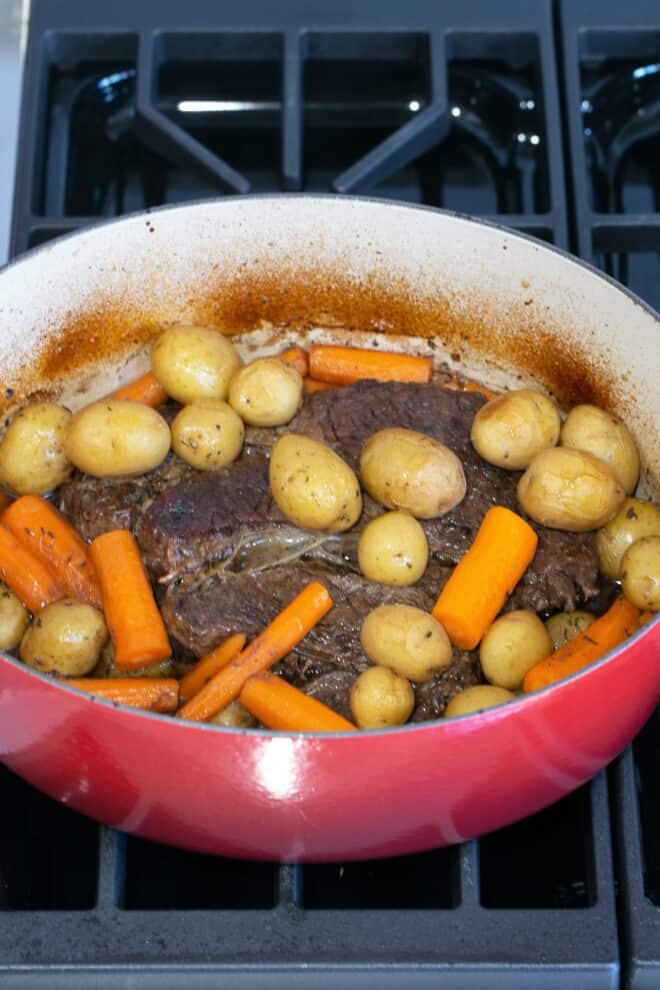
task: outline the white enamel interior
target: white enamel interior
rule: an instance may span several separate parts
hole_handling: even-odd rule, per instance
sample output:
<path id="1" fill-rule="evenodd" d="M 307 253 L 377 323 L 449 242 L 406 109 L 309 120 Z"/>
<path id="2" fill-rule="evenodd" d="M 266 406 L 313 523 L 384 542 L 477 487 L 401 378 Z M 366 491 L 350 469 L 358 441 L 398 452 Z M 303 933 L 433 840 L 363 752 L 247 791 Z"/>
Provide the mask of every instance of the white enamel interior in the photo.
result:
<path id="1" fill-rule="evenodd" d="M 616 378 L 610 405 L 630 424 L 640 446 L 648 482 L 657 492 L 660 473 L 658 317 L 596 272 L 543 245 L 496 227 L 439 212 L 368 200 L 326 197 L 287 196 L 222 200 L 162 210 L 96 227 L 42 248 L 9 267 L 0 276 L 0 365 L 4 387 L 14 387 L 46 346 L 54 341 L 80 312 L 91 308 L 98 313 L 117 304 L 148 313 L 158 323 L 194 320 L 194 300 L 214 284 L 259 270 L 302 284 L 311 271 L 328 271 L 328 323 L 332 325 L 332 271 L 356 285 L 392 285 L 412 303 L 438 299 L 452 319 L 485 320 L 492 339 L 504 335 L 512 357 L 491 359 L 463 340 L 460 370 L 495 384 L 531 379 L 527 368 L 516 363 L 517 344 L 539 333 L 561 337 L 584 363 L 585 374 Z M 90 361 L 83 396 L 77 395 L 81 378 L 56 382 L 67 402 L 76 406 L 130 378 L 146 366 L 145 348 L 127 344 L 109 367 Z M 428 341 L 397 335 L 384 304 L 380 325 L 392 335 L 389 346 L 428 352 Z M 272 327 L 257 318 L 244 329 L 267 348 L 275 349 Z M 435 356 L 452 364 L 456 336 L 436 349 Z M 341 338 L 341 329 L 315 325 L 311 336 Z M 364 329 L 350 336 L 356 343 L 367 342 L 373 334 Z M 33 388 L 50 383 L 32 380 Z"/>

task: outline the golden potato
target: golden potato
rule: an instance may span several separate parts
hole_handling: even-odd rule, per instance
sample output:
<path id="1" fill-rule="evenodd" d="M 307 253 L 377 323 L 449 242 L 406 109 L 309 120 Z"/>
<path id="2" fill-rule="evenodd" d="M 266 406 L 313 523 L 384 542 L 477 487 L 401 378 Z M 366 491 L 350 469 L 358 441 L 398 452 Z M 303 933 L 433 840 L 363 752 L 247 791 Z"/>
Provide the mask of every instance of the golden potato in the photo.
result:
<path id="1" fill-rule="evenodd" d="M 430 614 L 418 608 L 402 604 L 381 605 L 371 611 L 363 621 L 360 637 L 362 646 L 366 654 L 373 663 L 392 669 L 401 676 L 419 682 L 429 681 L 435 673 L 447 667 L 452 659 L 452 646 L 443 626 Z"/>
<path id="2" fill-rule="evenodd" d="M 303 392 L 303 378 L 294 367 L 277 358 L 271 357 L 255 360 L 240 369 L 232 378 L 229 387 L 228 401 L 235 411 L 250 425 L 272 427 L 288 423 L 296 413 L 301 405 Z"/>
<path id="3" fill-rule="evenodd" d="M 190 325 L 176 325 L 167 329 L 153 344 L 151 352 L 152 369 L 160 384 L 169 395 L 183 404 L 206 398 L 226 399 L 231 379 L 240 366 L 240 359 L 231 341 L 216 330 L 206 327 Z"/>
<path id="4" fill-rule="evenodd" d="M 517 492 L 519 502 L 525 512 L 536 522 L 549 527 L 575 532 L 584 532 L 602 526 L 615 516 L 625 498 L 625 493 L 607 465 L 597 457 L 587 452 L 561 447 L 545 449 L 535 456 L 518 483 Z"/>
<path id="5" fill-rule="evenodd" d="M 589 627 L 595 620 L 595 615 L 586 611 L 576 610 L 572 611 L 561 612 L 551 617 L 544 623 L 551 639 L 555 651 Z"/>
<path id="6" fill-rule="evenodd" d="M 112 477 L 126 475 L 139 475 L 154 469 L 161 463 L 169 451 L 171 438 L 170 429 L 165 419 L 157 411 L 142 403 L 124 400 L 105 399 L 88 405 L 73 416 L 68 429 L 65 444 L 67 456 L 82 471 L 97 477 Z"/>
<path id="7" fill-rule="evenodd" d="M 556 403 L 543 393 L 529 389 L 522 389 L 492 399 L 479 409 L 473 421 L 471 432 L 472 444 L 479 455 L 485 460 L 500 467 L 514 470 L 526 468 L 534 455 L 546 448 L 555 446 L 559 438 L 561 425 L 560 415 Z"/>
<path id="8" fill-rule="evenodd" d="M 381 666 L 373 666 L 361 673 L 353 684 L 350 695 L 350 704 L 355 723 L 362 729 L 385 728 L 405 723 L 413 711 L 415 700 L 413 688 L 408 680 L 387 667 Z"/>
<path id="9" fill-rule="evenodd" d="M 307 529 L 322 530 L 332 533 L 344 531 L 352 526 L 362 513 L 362 499 L 358 479 L 348 464 L 327 446 L 306 436 L 287 434 L 279 439 L 273 447 L 269 468 L 269 477 L 273 498 L 285 516 L 297 525 Z"/>
<path id="10" fill-rule="evenodd" d="M 0 581 L 0 650 L 13 650 L 18 646 L 29 623 L 29 612 L 15 594 L 4 583 Z"/>
<path id="11" fill-rule="evenodd" d="M 403 510 L 418 518 L 429 519 L 444 515 L 462 501 L 466 491 L 466 481 L 460 460 L 451 450 L 425 434 L 402 428 L 387 428 L 371 436 L 362 449 L 360 461 L 360 472 L 363 485 L 371 496 L 387 508 Z"/>
<path id="12" fill-rule="evenodd" d="M 43 494 L 53 490 L 65 480 L 74 468 L 65 451 L 65 438 L 71 415 L 70 411 L 54 403 L 43 402 L 30 404 L 18 412 L 10 424 L 0 445 L 0 483 L 17 494 Z"/>
<path id="13" fill-rule="evenodd" d="M 641 610 L 660 611 L 660 536 L 654 535 L 641 538 L 631 545 L 624 555 L 621 564 L 621 575 L 622 589 L 626 598 Z"/>
<path id="14" fill-rule="evenodd" d="M 94 607 L 72 599 L 63 599 L 45 607 L 33 620 L 23 637 L 20 646 L 20 659 L 28 665 L 44 673 L 52 673 L 73 677 L 85 676 L 95 667 L 109 635 L 102 613 Z"/>
<path id="15" fill-rule="evenodd" d="M 255 728 L 258 724 L 258 720 L 236 699 L 214 716 L 208 720 L 208 724 L 231 728 Z"/>
<path id="16" fill-rule="evenodd" d="M 419 580 L 425 572 L 428 561 L 428 544 L 426 536 L 419 522 L 407 513 L 392 511 L 377 517 L 369 522 L 359 537 L 358 548 L 358 560 L 361 571 L 370 580 L 394 586 L 409 586 Z"/>
<path id="17" fill-rule="evenodd" d="M 512 692 L 501 687 L 489 685 L 478 685 L 466 689 L 453 696 L 446 706 L 443 714 L 446 718 L 476 713 L 514 700 L 515 696 Z"/>
<path id="18" fill-rule="evenodd" d="M 632 493 L 639 477 L 640 463 L 637 448 L 632 436 L 622 421 L 613 415 L 593 405 L 585 404 L 574 407 L 567 417 L 561 429 L 560 444 L 565 447 L 589 452 L 607 463 L 620 484 L 627 494 Z"/>
<path id="19" fill-rule="evenodd" d="M 552 640 L 549 633 L 542 622 L 534 612 L 523 610 L 517 610 L 506 613 L 494 621 L 481 641 L 479 654 L 483 672 L 487 680 L 493 685 L 514 691 L 520 688 L 527 671 L 537 663 L 550 655 L 553 647 Z"/>
<path id="20" fill-rule="evenodd" d="M 241 419 L 229 404 L 219 399 L 200 399 L 182 408 L 173 421 L 171 428 L 173 450 L 179 457 L 198 470 L 215 470 L 221 468 L 235 460 L 242 450 L 244 438 L 244 427 Z"/>
<path id="21" fill-rule="evenodd" d="M 627 497 L 616 516 L 596 533 L 595 544 L 601 573 L 610 579 L 617 580 L 620 575 L 621 560 L 628 547 L 637 540 L 645 536 L 660 535 L 660 510 L 650 502 L 631 497 Z"/>

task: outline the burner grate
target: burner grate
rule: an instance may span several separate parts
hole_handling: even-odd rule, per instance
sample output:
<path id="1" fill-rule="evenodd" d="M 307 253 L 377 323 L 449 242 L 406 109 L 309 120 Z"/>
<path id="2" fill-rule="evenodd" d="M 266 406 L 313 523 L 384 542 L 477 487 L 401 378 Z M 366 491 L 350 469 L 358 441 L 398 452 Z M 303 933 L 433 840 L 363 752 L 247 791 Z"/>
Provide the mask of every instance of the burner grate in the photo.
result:
<path id="1" fill-rule="evenodd" d="M 196 855 L 103 829 L 54 804 L 3 770 L 0 790 L 12 794 L 14 806 L 41 819 L 43 834 L 50 833 L 52 815 L 60 815 L 70 844 L 49 847 L 49 854 L 63 857 L 66 871 L 93 877 L 98 886 L 94 905 L 63 903 L 57 888 L 30 910 L 17 910 L 7 903 L 0 910 L 0 971 L 7 985 L 47 987 L 119 987 L 128 972 L 135 980 L 170 979 L 183 969 L 196 986 L 252 986 L 285 987 L 293 973 L 313 975 L 311 984 L 321 987 L 429 985 L 494 987 L 505 974 L 508 988 L 615 987 L 618 973 L 605 777 L 525 822 L 478 842 L 389 861 L 281 867 Z M 81 828 L 94 834 L 98 843 L 98 872 L 86 847 L 77 844 Z M 0 873 L 4 876 L 13 851 L 0 841 Z M 531 874 L 529 863 L 547 858 L 557 868 Z M 30 884 L 30 876 L 15 879 L 19 892 Z"/>
<path id="2" fill-rule="evenodd" d="M 13 240 L 14 253 L 102 219 L 145 208 L 232 193 L 288 190 L 365 193 L 489 216 L 563 246 L 567 243 L 561 139 L 549 1 L 525 12 L 515 2 L 494 11 L 485 0 L 470 0 L 459 17 L 437 14 L 422 0 L 409 4 L 404 16 L 396 5 L 363 0 L 342 17 L 340 27 L 329 10 L 303 14 L 295 6 L 274 18 L 254 2 L 216 17 L 211 31 L 204 0 L 187 4 L 185 29 L 146 3 L 133 10 L 127 0 L 113 7 L 114 30 L 105 18 L 81 31 L 78 2 L 69 0 L 54 12 L 44 3 L 34 4 L 24 92 L 44 95 L 23 118 L 22 147 L 32 148 L 17 178 Z"/>
<path id="3" fill-rule="evenodd" d="M 660 149 L 660 10 L 654 0 L 631 0 L 623 5 L 608 5 L 606 11 L 598 0 L 561 0 L 564 85 L 578 253 L 626 285 L 654 307 L 660 310 L 660 173 L 657 166 Z M 649 990 L 660 985 L 660 816 L 658 801 L 658 771 L 660 767 L 660 720 L 657 712 L 630 749 L 617 761 L 613 774 L 613 820 L 620 886 L 619 903 L 624 956 L 623 985 L 632 990 Z"/>

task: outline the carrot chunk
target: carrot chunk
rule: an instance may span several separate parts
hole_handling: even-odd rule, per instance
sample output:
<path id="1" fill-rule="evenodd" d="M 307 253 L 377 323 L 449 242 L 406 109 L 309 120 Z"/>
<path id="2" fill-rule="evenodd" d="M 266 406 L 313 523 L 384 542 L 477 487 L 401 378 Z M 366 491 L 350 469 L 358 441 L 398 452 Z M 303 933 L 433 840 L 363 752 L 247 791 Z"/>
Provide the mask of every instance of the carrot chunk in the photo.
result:
<path id="1" fill-rule="evenodd" d="M 346 385 L 362 379 L 375 379 L 381 381 L 418 382 L 425 383 L 431 381 L 433 366 L 431 359 L 386 351 L 327 345 L 313 345 L 310 351 L 309 364 L 311 378 L 337 385 Z"/>
<path id="2" fill-rule="evenodd" d="M 35 613 L 47 605 L 66 596 L 65 592 L 49 568 L 20 542 L 6 525 L 0 522 L 0 579 L 7 584 L 30 611 Z"/>
<path id="3" fill-rule="evenodd" d="M 311 731 L 328 732 L 355 730 L 356 726 L 319 701 L 310 697 L 281 678 L 267 671 L 247 679 L 240 696 L 241 703 L 267 727 L 276 730 L 303 732 Z"/>
<path id="4" fill-rule="evenodd" d="M 456 378 L 452 378 L 441 383 L 442 387 L 447 389 L 456 391 L 473 392 L 479 393 L 485 396 L 489 400 L 498 397 L 501 393 L 496 392 L 477 382 L 468 379 L 462 380 Z"/>
<path id="5" fill-rule="evenodd" d="M 113 640 L 115 665 L 121 670 L 133 671 L 163 660 L 171 655 L 171 649 L 163 620 L 158 610 L 137 543 L 128 530 L 115 530 L 98 536 L 90 545 L 90 552 L 99 579 L 106 621 Z"/>
<path id="6" fill-rule="evenodd" d="M 287 349 L 278 355 L 281 360 L 293 366 L 303 378 L 309 374 L 309 361 L 307 352 L 301 347 L 295 346 Z"/>
<path id="7" fill-rule="evenodd" d="M 303 394 L 310 394 L 316 392 L 335 388 L 336 386 L 327 382 L 319 381 L 308 376 L 303 379 Z"/>
<path id="8" fill-rule="evenodd" d="M 453 643 L 461 649 L 474 649 L 502 607 L 534 556 L 538 540 L 537 535 L 530 525 L 515 513 L 502 506 L 495 506 L 487 512 L 472 545 L 455 568 L 443 589 L 433 609 L 433 614 L 443 625 Z"/>
<path id="9" fill-rule="evenodd" d="M 37 495 L 24 495 L 11 504 L 2 515 L 2 519 L 17 539 L 49 569 L 69 597 L 77 599 L 98 608 L 102 607 L 101 591 L 87 545 L 59 511 L 47 500 Z"/>
<path id="10" fill-rule="evenodd" d="M 77 678 L 66 680 L 67 684 L 80 690 L 85 691 L 103 699 L 128 706 L 159 713 L 170 713 L 176 711 L 179 698 L 179 682 L 173 678 Z"/>
<path id="11" fill-rule="evenodd" d="M 182 678 L 180 682 L 180 702 L 183 703 L 200 691 L 208 680 L 238 655 L 245 645 L 246 636 L 240 632 L 229 637 L 211 652 L 205 656 L 186 674 Z"/>
<path id="12" fill-rule="evenodd" d="M 594 621 L 590 626 L 544 660 L 538 663 L 527 672 L 523 684 L 523 690 L 527 693 L 555 683 L 560 680 L 594 662 L 625 639 L 639 628 L 641 615 L 639 609 L 622 596 L 619 596 L 602 616 Z"/>
<path id="13" fill-rule="evenodd" d="M 295 647 L 332 606 L 332 600 L 324 586 L 317 582 L 310 582 L 279 614 L 239 655 L 210 679 L 200 691 L 181 707 L 177 716 L 187 719 L 202 721 L 211 718 L 238 697 L 248 678 L 268 668 L 281 659 Z"/>
<path id="14" fill-rule="evenodd" d="M 135 401 L 148 405 L 154 408 L 165 402 L 168 397 L 167 393 L 161 386 L 153 372 L 149 371 L 143 375 L 114 391 L 109 397 L 113 399 Z"/>

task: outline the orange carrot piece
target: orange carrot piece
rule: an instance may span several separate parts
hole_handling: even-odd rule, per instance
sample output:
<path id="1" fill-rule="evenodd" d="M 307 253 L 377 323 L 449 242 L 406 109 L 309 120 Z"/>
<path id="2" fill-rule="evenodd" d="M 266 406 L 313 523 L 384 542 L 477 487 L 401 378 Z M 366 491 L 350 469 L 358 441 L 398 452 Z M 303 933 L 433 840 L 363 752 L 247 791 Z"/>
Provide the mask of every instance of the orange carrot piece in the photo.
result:
<path id="1" fill-rule="evenodd" d="M 304 394 L 310 394 L 316 392 L 335 388 L 336 386 L 327 382 L 322 382 L 308 376 L 303 379 L 303 390 Z"/>
<path id="2" fill-rule="evenodd" d="M 281 678 L 269 672 L 264 672 L 248 679 L 240 695 L 240 702 L 267 727 L 276 730 L 299 732 L 328 732 L 356 730 L 356 726 L 319 701 L 310 697 Z"/>
<path id="3" fill-rule="evenodd" d="M 607 611 L 587 628 L 546 659 L 538 663 L 527 672 L 523 684 L 523 691 L 528 693 L 553 684 L 592 663 L 616 646 L 639 628 L 640 610 L 621 595 L 619 596 Z"/>
<path id="4" fill-rule="evenodd" d="M 242 652 L 208 681 L 204 687 L 179 710 L 178 717 L 201 721 L 211 718 L 238 697 L 248 678 L 270 667 L 294 648 L 332 606 L 333 602 L 324 586 L 317 582 L 310 582 L 279 614 Z"/>
<path id="5" fill-rule="evenodd" d="M 34 613 L 51 603 L 65 597 L 65 592 L 49 568 L 20 542 L 16 538 L 8 527 L 0 522 L 0 579 L 11 588 L 27 608 Z"/>
<path id="6" fill-rule="evenodd" d="M 657 613 L 649 611 L 645 611 L 641 613 L 639 621 L 639 626 L 640 628 L 645 625 L 653 619 Z"/>
<path id="7" fill-rule="evenodd" d="M 499 397 L 502 393 L 496 392 L 477 382 L 468 379 L 462 380 L 456 378 L 452 378 L 447 381 L 441 383 L 442 387 L 448 389 L 457 391 L 474 392 L 484 395 L 488 400 Z"/>
<path id="8" fill-rule="evenodd" d="M 243 633 L 236 633 L 225 640 L 211 652 L 205 656 L 186 674 L 181 678 L 179 696 L 182 704 L 199 692 L 211 677 L 224 667 L 239 654 L 245 645 L 246 637 Z"/>
<path id="9" fill-rule="evenodd" d="M 531 526 L 515 513 L 502 506 L 495 506 L 487 512 L 472 545 L 455 568 L 443 589 L 433 609 L 433 615 L 445 628 L 452 642 L 461 649 L 474 649 L 502 607 L 532 559 L 536 550 L 538 538 Z"/>
<path id="10" fill-rule="evenodd" d="M 2 520 L 10 529 L 18 541 L 46 565 L 69 597 L 85 602 L 98 608 L 102 607 L 101 589 L 88 550 L 88 546 L 52 503 L 37 495 L 23 495 L 7 508 L 2 516 Z"/>
<path id="11" fill-rule="evenodd" d="M 174 678 L 71 678 L 64 683 L 92 694 L 103 699 L 128 706 L 155 712 L 167 713 L 176 711 L 179 698 L 179 682 Z"/>
<path id="12" fill-rule="evenodd" d="M 281 360 L 291 365 L 304 377 L 309 374 L 309 361 L 307 352 L 302 347 L 294 346 L 283 351 L 279 356 Z"/>
<path id="13" fill-rule="evenodd" d="M 172 654 L 164 623 L 157 607 L 137 543 L 129 530 L 114 530 L 101 535 L 90 543 L 90 552 L 100 584 L 106 621 L 111 634 L 114 647 L 114 663 L 122 671 L 133 671 L 163 660 Z"/>
<path id="14" fill-rule="evenodd" d="M 425 383 L 430 382 L 433 372 L 433 364 L 431 359 L 386 351 L 327 345 L 312 345 L 310 352 L 309 365 L 312 378 L 334 384 L 345 385 L 364 379 L 375 379 L 381 381 L 418 382 Z"/>
<path id="15" fill-rule="evenodd" d="M 138 378 L 130 382 L 111 393 L 110 398 L 114 399 L 134 401 L 148 405 L 155 408 L 165 402 L 168 397 L 167 393 L 162 387 L 152 372 L 148 371 Z"/>

